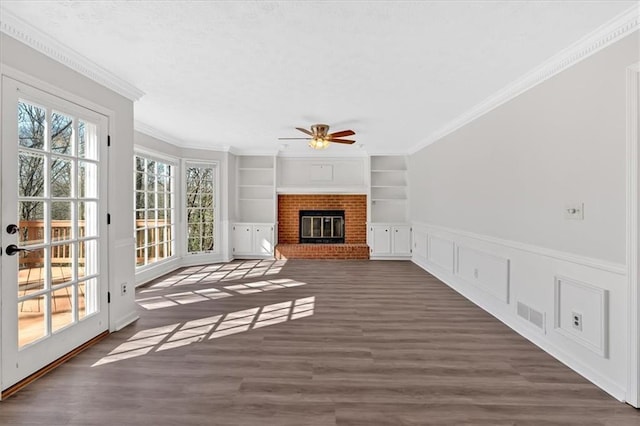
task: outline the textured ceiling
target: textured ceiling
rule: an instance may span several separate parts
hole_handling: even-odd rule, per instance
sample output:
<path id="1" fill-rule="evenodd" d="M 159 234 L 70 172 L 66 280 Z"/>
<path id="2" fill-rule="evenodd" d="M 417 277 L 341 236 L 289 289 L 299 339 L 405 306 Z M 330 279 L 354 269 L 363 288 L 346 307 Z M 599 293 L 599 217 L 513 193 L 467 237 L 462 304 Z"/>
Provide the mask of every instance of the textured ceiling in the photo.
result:
<path id="1" fill-rule="evenodd" d="M 368 1 L 244 2 L 182 1 L 1 1 L 2 7 L 146 93 L 135 105 L 135 119 L 185 146 L 208 148 L 226 146 L 249 151 L 277 151 L 283 143 L 276 138 L 300 136 L 294 126 L 307 127 L 314 123 L 329 123 L 332 131 L 350 128 L 357 132 L 356 139 L 366 152 L 405 152 L 483 100 L 637 2 L 631 1 Z M 287 153 L 310 153 L 303 141 L 291 141 L 283 151 Z M 327 150 L 336 154 L 360 151 L 359 146 L 332 146 Z"/>

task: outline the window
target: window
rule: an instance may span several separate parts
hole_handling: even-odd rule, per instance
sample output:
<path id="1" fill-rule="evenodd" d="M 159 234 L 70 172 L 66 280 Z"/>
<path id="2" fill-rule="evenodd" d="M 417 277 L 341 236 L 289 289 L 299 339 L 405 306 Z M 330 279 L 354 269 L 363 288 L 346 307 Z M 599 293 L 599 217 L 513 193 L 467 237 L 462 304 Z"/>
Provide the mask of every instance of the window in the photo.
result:
<path id="1" fill-rule="evenodd" d="M 135 222 L 136 244 L 136 266 L 141 267 L 174 256 L 174 229 L 175 225 L 174 194 L 175 181 L 174 183 L 175 166 L 170 164 L 140 155 L 135 155 Z"/>
<path id="2" fill-rule="evenodd" d="M 214 200 L 214 182 L 215 170 L 213 165 L 193 164 L 186 164 L 186 195 L 187 249 L 187 253 L 194 253 L 214 251 L 215 243 L 214 233 L 215 229 Z"/>

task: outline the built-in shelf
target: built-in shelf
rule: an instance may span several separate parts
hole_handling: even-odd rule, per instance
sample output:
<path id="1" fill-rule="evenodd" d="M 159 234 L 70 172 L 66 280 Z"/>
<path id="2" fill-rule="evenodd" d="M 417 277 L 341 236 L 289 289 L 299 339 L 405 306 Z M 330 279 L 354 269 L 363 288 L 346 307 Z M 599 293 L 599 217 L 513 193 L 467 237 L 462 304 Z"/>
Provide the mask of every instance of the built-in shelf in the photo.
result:
<path id="1" fill-rule="evenodd" d="M 407 182 L 407 173 L 406 158 L 403 156 L 372 156 L 370 159 L 370 183 L 371 181 L 370 205 L 371 219 L 372 223 L 383 222 L 397 222 L 402 223 L 408 221 Z"/>
<path id="2" fill-rule="evenodd" d="M 275 164 L 274 157 L 270 156 L 238 156 L 237 165 L 237 203 L 238 201 L 237 215 L 240 222 L 247 222 L 275 223 Z"/>

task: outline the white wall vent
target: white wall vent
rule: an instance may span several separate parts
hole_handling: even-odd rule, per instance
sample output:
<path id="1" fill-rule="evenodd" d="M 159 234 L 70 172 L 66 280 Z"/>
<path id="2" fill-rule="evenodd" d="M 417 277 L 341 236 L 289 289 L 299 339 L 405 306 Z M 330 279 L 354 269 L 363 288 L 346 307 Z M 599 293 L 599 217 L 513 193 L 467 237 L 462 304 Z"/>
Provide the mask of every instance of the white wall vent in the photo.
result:
<path id="1" fill-rule="evenodd" d="M 537 327 L 544 332 L 545 330 L 545 317 L 544 313 L 536 310 L 521 302 L 517 302 L 517 314 L 521 317 Z"/>

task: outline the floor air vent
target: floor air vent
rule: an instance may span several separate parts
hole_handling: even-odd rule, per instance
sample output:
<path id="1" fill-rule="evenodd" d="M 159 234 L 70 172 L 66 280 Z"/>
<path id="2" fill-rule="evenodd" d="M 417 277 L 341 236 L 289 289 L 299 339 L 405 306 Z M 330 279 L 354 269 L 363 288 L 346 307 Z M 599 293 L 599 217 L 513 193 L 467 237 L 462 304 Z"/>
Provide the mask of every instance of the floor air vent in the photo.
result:
<path id="1" fill-rule="evenodd" d="M 521 302 L 517 302 L 517 314 L 521 317 L 529 322 L 534 325 L 541 330 L 544 331 L 544 313 L 538 311 Z"/>

